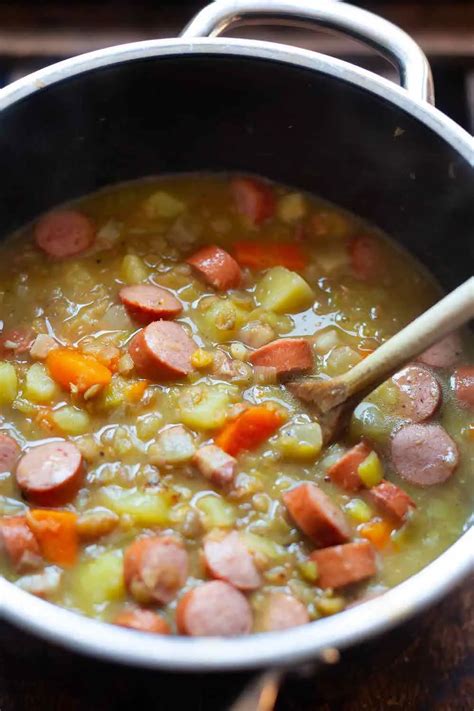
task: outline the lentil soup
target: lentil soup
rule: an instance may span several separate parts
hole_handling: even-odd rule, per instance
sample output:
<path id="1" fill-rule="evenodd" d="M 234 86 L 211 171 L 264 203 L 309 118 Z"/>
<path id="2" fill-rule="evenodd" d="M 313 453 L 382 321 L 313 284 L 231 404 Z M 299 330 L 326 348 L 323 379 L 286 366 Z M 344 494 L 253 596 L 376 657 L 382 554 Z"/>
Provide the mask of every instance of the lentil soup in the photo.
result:
<path id="1" fill-rule="evenodd" d="M 0 572 L 17 586 L 67 608 L 120 625 L 158 634 L 232 635 L 287 628 L 329 615 L 395 585 L 422 568 L 450 545 L 469 524 L 473 504 L 474 398 L 473 338 L 468 334 L 453 333 L 384 383 L 357 406 L 346 429 L 339 434 L 321 426 L 311 408 L 292 394 L 289 383 L 302 372 L 330 378 L 354 366 L 439 297 L 439 287 L 417 262 L 374 228 L 318 198 L 255 178 L 198 174 L 150 179 L 107 189 L 50 213 L 8 239 L 0 246 Z"/>

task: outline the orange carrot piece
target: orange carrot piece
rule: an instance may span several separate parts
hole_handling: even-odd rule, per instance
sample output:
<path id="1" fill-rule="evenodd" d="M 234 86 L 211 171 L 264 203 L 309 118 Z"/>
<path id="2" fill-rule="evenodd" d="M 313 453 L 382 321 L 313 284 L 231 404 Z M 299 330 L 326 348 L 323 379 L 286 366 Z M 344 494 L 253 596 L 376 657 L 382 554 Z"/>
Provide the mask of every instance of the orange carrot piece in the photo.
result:
<path id="1" fill-rule="evenodd" d="M 376 519 L 359 527 L 358 531 L 360 535 L 370 541 L 377 549 L 381 550 L 387 546 L 390 541 L 390 539 L 393 527 L 388 521 Z"/>
<path id="2" fill-rule="evenodd" d="M 76 525 L 77 516 L 74 512 L 42 509 L 31 509 L 26 515 L 28 525 L 38 541 L 42 554 L 46 560 L 63 567 L 70 567 L 75 563 L 78 551 L 78 537 Z"/>
<path id="3" fill-rule="evenodd" d="M 125 393 L 126 399 L 130 402 L 134 403 L 138 403 L 142 398 L 145 392 L 148 385 L 148 380 L 141 380 L 131 384 L 125 388 Z"/>
<path id="4" fill-rule="evenodd" d="M 366 442 L 362 441 L 347 452 L 329 468 L 327 473 L 333 482 L 347 491 L 358 491 L 363 485 L 358 473 L 358 467 L 367 457 L 371 453 L 372 449 Z"/>
<path id="5" fill-rule="evenodd" d="M 235 456 L 242 451 L 247 450 L 254 449 L 274 433 L 284 423 L 284 418 L 281 413 L 268 407 L 263 405 L 250 407 L 239 415 L 236 419 L 225 426 L 215 439 L 216 444 L 229 454 Z"/>
<path id="6" fill-rule="evenodd" d="M 275 266 L 283 266 L 293 270 L 302 270 L 305 266 L 307 262 L 306 256 L 300 245 L 288 243 L 272 244 L 263 244 L 245 240 L 234 243 L 234 254 L 235 258 L 240 265 L 258 269 L 263 269 Z"/>
<path id="7" fill-rule="evenodd" d="M 106 386 L 110 381 L 112 376 L 111 371 L 94 356 L 89 354 L 84 354 L 77 350 L 72 348 L 58 348 L 49 352 L 46 358 L 46 363 L 52 377 L 59 385 L 65 389 L 77 388 L 78 392 L 82 393 L 86 392 L 89 388 L 95 385 Z"/>

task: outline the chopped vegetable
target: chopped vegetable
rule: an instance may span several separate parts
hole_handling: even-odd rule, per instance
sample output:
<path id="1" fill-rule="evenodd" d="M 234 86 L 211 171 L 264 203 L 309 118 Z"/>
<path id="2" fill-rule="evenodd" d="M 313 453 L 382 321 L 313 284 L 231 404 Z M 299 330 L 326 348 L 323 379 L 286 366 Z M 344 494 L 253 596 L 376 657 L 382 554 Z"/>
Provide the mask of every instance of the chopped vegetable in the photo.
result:
<path id="1" fill-rule="evenodd" d="M 376 452 L 372 451 L 358 466 L 357 471 L 362 482 L 368 489 L 380 483 L 384 476 L 384 472 L 382 464 Z"/>
<path id="2" fill-rule="evenodd" d="M 182 425 L 175 425 L 161 431 L 157 436 L 156 443 L 151 446 L 148 451 L 148 456 L 151 463 L 159 466 L 164 464 L 171 465 L 177 465 L 190 461 L 194 454 L 196 449 L 192 435 Z"/>
<path id="3" fill-rule="evenodd" d="M 150 219 L 169 218 L 174 218 L 181 214 L 185 209 L 185 204 L 169 193 L 164 191 L 159 190 L 151 194 L 144 203 L 144 210 L 146 217 Z"/>
<path id="4" fill-rule="evenodd" d="M 393 528 L 389 522 L 384 520 L 374 519 L 374 520 L 359 527 L 358 531 L 360 535 L 370 541 L 377 549 L 381 550 L 387 546 L 390 541 L 391 535 Z"/>
<path id="5" fill-rule="evenodd" d="M 201 369 L 208 367 L 213 364 L 213 354 L 209 351 L 200 348 L 195 351 L 191 357 L 191 363 L 194 368 Z"/>
<path id="6" fill-rule="evenodd" d="M 148 277 L 149 271 L 141 258 L 132 254 L 124 256 L 122 263 L 120 275 L 124 282 L 129 285 L 137 284 L 145 281 Z"/>
<path id="7" fill-rule="evenodd" d="M 54 398 L 58 391 L 54 380 L 50 377 L 43 364 L 35 363 L 27 370 L 23 395 L 29 400 L 35 403 L 50 403 Z"/>
<path id="8" fill-rule="evenodd" d="M 373 516 L 373 511 L 364 500 L 358 498 L 354 498 L 347 503 L 344 508 L 353 521 L 357 523 L 365 523 L 371 520 Z"/>
<path id="9" fill-rule="evenodd" d="M 276 266 L 268 271 L 256 286 L 256 297 L 261 306 L 274 311 L 279 314 L 288 313 L 294 313 L 305 310 L 311 305 L 314 300 L 314 294 L 311 288 L 305 280 L 297 273 L 281 266 Z"/>
<path id="10" fill-rule="evenodd" d="M 305 216 L 307 209 L 306 203 L 304 197 L 301 193 L 289 193 L 278 200 L 277 209 L 277 214 L 280 220 L 290 224 L 299 220 Z"/>
<path id="11" fill-rule="evenodd" d="M 229 396 L 227 392 L 216 387 L 212 388 L 205 385 L 198 385 L 182 389 L 178 404 L 181 421 L 186 425 L 192 429 L 199 430 L 212 430 L 223 426 L 227 417 L 227 410 L 230 404 Z"/>
<path id="12" fill-rule="evenodd" d="M 102 364 L 98 359 L 91 355 L 86 355 L 75 349 L 71 348 L 58 348 L 48 353 L 46 360 L 46 364 L 53 379 L 62 387 L 69 390 L 71 389 L 83 394 L 92 387 L 98 385 L 102 387 L 107 385 L 111 382 L 112 375 L 109 369 Z"/>
<path id="13" fill-rule="evenodd" d="M 148 386 L 148 380 L 140 380 L 131 384 L 124 389 L 124 395 L 128 402 L 133 403 L 139 403 L 143 396 Z"/>
<path id="14" fill-rule="evenodd" d="M 77 514 L 67 511 L 40 509 L 32 509 L 26 513 L 27 523 L 38 541 L 42 554 L 46 560 L 63 567 L 71 567 L 76 561 L 78 551 Z"/>
<path id="15" fill-rule="evenodd" d="M 0 362 L 0 405 L 10 405 L 17 396 L 18 388 L 18 380 L 15 368 L 11 363 L 5 362 Z"/>
<path id="16" fill-rule="evenodd" d="M 263 244 L 255 241 L 240 241 L 235 243 L 234 248 L 234 254 L 235 258 L 240 265 L 250 267 L 256 269 L 266 269 L 271 267 L 282 266 L 294 270 L 302 270 L 305 266 L 307 262 L 307 257 L 304 251 L 298 244 L 284 243 Z"/>
<path id="17" fill-rule="evenodd" d="M 349 491 L 356 491 L 363 485 L 359 475 L 358 470 L 359 465 L 365 460 L 372 451 L 371 447 L 364 441 L 363 441 L 348 451 L 338 460 L 328 468 L 328 475 L 336 484 Z"/>
<path id="18" fill-rule="evenodd" d="M 214 528 L 225 527 L 225 528 L 233 526 L 235 519 L 235 515 L 233 507 L 221 497 L 216 495 L 208 495 L 200 497 L 196 504 L 197 508 L 204 513 L 204 523 L 207 530 L 211 530 Z"/>
<path id="19" fill-rule="evenodd" d="M 290 424 L 284 427 L 276 443 L 276 445 L 284 457 L 302 460 L 308 460 L 315 459 L 321 451 L 323 443 L 321 426 L 317 423 L 308 423 Z"/>
<path id="20" fill-rule="evenodd" d="M 233 456 L 237 455 L 242 451 L 254 449 L 270 437 L 284 422 L 284 418 L 280 412 L 263 405 L 250 407 L 246 410 L 235 420 L 227 425 L 219 434 L 215 439 L 217 445 Z"/>
<path id="21" fill-rule="evenodd" d="M 101 504 L 115 512 L 120 516 L 128 515 L 136 525 L 147 526 L 165 526 L 169 524 L 170 502 L 170 498 L 165 492 L 159 491 L 140 491 L 136 489 L 125 489 L 118 486 L 108 486 L 102 488 L 99 497 Z"/>
<path id="22" fill-rule="evenodd" d="M 298 563 L 298 568 L 303 578 L 309 582 L 314 583 L 317 581 L 318 575 L 318 570 L 316 562 L 308 560 L 306 561 L 302 561 Z"/>
<path id="23" fill-rule="evenodd" d="M 92 611 L 95 605 L 113 602 L 124 597 L 125 593 L 123 574 L 123 554 L 121 550 L 112 550 L 100 555 L 95 559 L 82 562 L 74 572 L 74 592 L 75 596 L 87 610 Z"/>
<path id="24" fill-rule="evenodd" d="M 62 433 L 70 435 L 78 435 L 83 434 L 89 431 L 91 425 L 90 418 L 87 412 L 76 407 L 72 406 L 65 406 L 56 410 L 51 413 L 51 419 L 60 430 Z"/>

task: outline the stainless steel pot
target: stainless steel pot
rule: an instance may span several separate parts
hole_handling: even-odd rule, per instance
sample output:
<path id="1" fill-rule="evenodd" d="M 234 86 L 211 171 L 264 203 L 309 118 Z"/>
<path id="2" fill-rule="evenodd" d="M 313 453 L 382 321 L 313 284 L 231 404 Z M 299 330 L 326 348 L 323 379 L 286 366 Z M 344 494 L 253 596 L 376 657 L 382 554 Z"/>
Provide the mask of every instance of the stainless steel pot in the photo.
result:
<path id="1" fill-rule="evenodd" d="M 474 151 L 471 137 L 431 105 L 433 94 L 429 66 L 419 47 L 400 29 L 364 10 L 330 0 L 219 0 L 206 7 L 187 27 L 181 38 L 123 45 L 66 60 L 22 79 L 0 91 L 0 166 L 3 177 L 0 234 L 5 234 L 52 206 L 108 184 L 151 174 L 195 170 L 237 170 L 258 173 L 321 194 L 374 222 L 410 248 L 448 288 L 461 282 L 471 273 L 474 214 Z M 384 631 L 429 605 L 455 585 L 473 567 L 474 533 L 472 528 L 431 565 L 381 597 L 337 615 L 284 632 L 229 639 L 195 639 L 157 637 L 98 623 L 35 598 L 0 579 L 0 613 L 8 620 L 43 637 L 82 652 L 130 664 L 178 670 L 204 671 L 294 664 L 302 660 L 324 658 L 328 648 L 341 648 Z M 377 48 L 397 64 L 403 88 L 337 59 L 275 43 L 216 38 L 230 23 L 262 20 L 322 25 L 345 32 Z"/>

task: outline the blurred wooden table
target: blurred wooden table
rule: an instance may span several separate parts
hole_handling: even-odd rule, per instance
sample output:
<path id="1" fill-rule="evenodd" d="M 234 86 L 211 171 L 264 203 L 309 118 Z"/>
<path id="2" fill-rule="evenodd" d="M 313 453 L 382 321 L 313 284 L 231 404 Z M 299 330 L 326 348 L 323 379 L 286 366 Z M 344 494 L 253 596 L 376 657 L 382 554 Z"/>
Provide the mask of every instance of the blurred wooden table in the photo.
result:
<path id="1" fill-rule="evenodd" d="M 474 711 L 474 576 L 444 601 L 417 619 L 382 637 L 344 653 L 338 665 L 299 678 L 293 677 L 284 684 L 276 711 L 384 711 L 388 709 L 407 711 Z M 94 661 L 57 648 L 32 638 L 5 624 L 0 624 L 0 711 L 113 711 L 151 709 L 164 711 L 223 711 L 248 678 L 243 674 L 195 675 L 185 676 L 133 669 Z"/>

